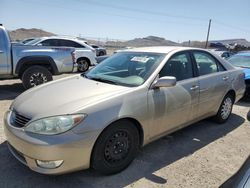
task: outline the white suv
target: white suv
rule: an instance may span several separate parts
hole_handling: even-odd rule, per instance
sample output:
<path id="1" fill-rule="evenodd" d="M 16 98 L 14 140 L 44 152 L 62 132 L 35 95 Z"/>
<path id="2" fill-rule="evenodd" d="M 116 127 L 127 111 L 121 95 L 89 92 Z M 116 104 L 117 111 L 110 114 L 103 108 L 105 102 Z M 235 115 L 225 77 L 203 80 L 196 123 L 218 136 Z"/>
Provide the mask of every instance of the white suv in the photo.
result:
<path id="1" fill-rule="evenodd" d="M 70 37 L 66 37 L 54 36 L 52 37 L 44 37 L 35 39 L 25 44 L 26 45 L 36 45 L 47 46 L 74 47 L 75 49 L 75 53 L 76 61 L 78 65 L 77 68 L 79 72 L 84 72 L 88 70 L 89 68 L 89 66 L 93 66 L 96 65 L 96 53 L 95 49 L 88 45 L 86 41 L 76 38 Z"/>

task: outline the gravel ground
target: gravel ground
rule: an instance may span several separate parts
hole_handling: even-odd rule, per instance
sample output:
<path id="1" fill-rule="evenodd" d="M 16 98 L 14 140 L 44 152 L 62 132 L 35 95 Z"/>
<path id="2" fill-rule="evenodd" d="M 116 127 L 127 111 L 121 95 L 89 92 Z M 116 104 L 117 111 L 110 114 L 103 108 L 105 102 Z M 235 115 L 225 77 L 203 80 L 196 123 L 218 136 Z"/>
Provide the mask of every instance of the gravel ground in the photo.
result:
<path id="1" fill-rule="evenodd" d="M 144 147 L 131 165 L 125 170 L 118 174 L 110 176 L 103 176 L 91 170 L 82 171 L 60 176 L 47 176 L 36 173 L 30 170 L 15 159 L 8 150 L 3 132 L 3 117 L 4 113 L 9 107 L 14 98 L 24 91 L 20 81 L 18 80 L 6 80 L 0 82 L 0 188 L 9 187 L 43 187 L 47 186 L 52 187 L 124 187 L 186 187 L 218 187 L 237 171 L 250 154 L 250 124 L 245 120 L 246 114 L 250 107 L 250 103 L 242 102 L 237 103 L 234 107 L 232 115 L 227 123 L 222 125 L 218 125 L 208 120 L 201 121 L 175 133 L 167 136 Z M 65 77 L 69 75 L 63 75 L 55 78 Z"/>

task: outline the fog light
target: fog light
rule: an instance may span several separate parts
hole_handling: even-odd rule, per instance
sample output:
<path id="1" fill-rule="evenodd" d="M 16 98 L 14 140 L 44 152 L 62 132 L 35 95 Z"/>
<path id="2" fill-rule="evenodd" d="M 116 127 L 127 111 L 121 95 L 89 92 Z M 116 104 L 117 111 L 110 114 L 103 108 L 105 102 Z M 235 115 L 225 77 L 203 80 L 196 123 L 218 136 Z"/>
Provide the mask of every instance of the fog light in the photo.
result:
<path id="1" fill-rule="evenodd" d="M 46 161 L 36 160 L 37 165 L 40 167 L 49 169 L 53 169 L 59 167 L 63 162 L 63 160 L 51 161 Z"/>

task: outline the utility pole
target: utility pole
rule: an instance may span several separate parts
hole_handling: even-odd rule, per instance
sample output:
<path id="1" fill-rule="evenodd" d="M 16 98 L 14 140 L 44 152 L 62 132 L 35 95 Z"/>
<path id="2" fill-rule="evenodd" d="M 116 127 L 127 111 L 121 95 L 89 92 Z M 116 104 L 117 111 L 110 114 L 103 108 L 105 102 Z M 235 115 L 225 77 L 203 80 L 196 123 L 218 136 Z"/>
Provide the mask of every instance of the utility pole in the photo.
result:
<path id="1" fill-rule="evenodd" d="M 211 19 L 209 19 L 209 23 L 208 27 L 207 36 L 205 47 L 206 48 L 207 48 L 209 37 L 211 24 Z"/>

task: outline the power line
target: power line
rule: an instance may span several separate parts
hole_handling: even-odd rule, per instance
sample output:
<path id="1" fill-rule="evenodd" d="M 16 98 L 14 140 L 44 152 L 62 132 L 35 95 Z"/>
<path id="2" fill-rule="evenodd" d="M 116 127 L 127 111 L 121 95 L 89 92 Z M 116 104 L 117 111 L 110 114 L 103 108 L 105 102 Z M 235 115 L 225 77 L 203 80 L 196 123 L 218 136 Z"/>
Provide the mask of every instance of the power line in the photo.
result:
<path id="1" fill-rule="evenodd" d="M 105 15 L 113 16 L 120 17 L 121 17 L 125 18 L 142 22 L 159 23 L 172 24 L 181 25 L 185 25 L 201 27 L 205 27 L 205 25 L 200 24 L 188 23 L 172 21 L 165 21 L 148 18 L 142 17 L 129 16 L 125 15 L 117 14 L 107 12 L 103 12 L 100 14 Z M 69 10 L 80 12 L 82 13 L 84 10 L 84 12 L 88 12 L 88 14 L 94 14 L 101 13 L 98 11 L 93 11 L 88 9 L 80 8 L 82 9 L 69 7 L 64 7 L 57 4 L 55 8 L 57 8 Z M 51 4 L 45 3 L 40 1 L 39 3 L 31 0 L 23 0 L 23 2 L 30 3 L 34 3 L 39 4 L 45 6 L 51 7 L 51 5 L 55 5 L 56 4 Z"/>
<path id="2" fill-rule="evenodd" d="M 128 7 L 106 3 L 99 2 L 91 0 L 92 1 L 88 0 L 83 1 L 79 0 L 74 0 L 84 4 L 96 5 L 98 6 L 110 8 L 133 12 L 146 14 L 162 16 L 167 17 L 177 18 L 182 19 L 197 20 L 202 21 L 206 21 L 207 19 L 208 18 L 192 17 L 180 15 L 174 15 L 163 12 L 152 11 L 150 10 L 146 10 Z"/>
<path id="3" fill-rule="evenodd" d="M 243 28 L 242 28 L 235 26 L 230 25 L 217 20 L 214 21 L 213 19 L 213 22 L 218 25 L 222 26 L 236 30 L 249 33 L 250 31 L 250 30 Z"/>

